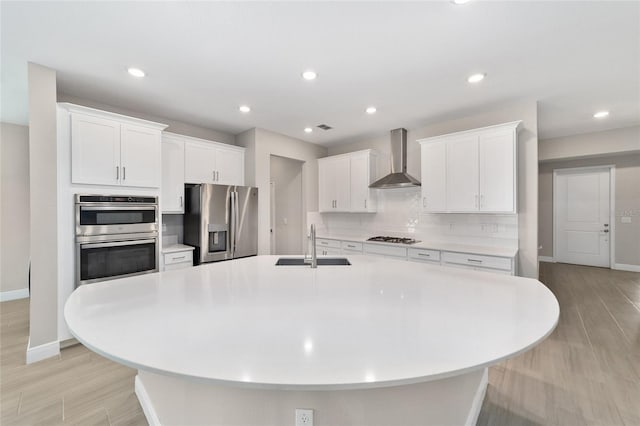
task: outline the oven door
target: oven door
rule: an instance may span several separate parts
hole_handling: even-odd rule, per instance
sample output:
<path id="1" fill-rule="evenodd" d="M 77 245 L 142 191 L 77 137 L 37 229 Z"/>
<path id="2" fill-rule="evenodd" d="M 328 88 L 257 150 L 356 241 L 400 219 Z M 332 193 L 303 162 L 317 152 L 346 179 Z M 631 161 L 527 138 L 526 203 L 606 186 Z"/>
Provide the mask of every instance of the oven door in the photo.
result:
<path id="1" fill-rule="evenodd" d="M 80 285 L 129 276 L 144 274 L 158 271 L 158 240 L 157 235 L 151 235 L 149 239 L 138 236 L 120 236 L 116 239 L 107 240 L 103 238 L 98 241 L 77 241 L 76 266 L 76 287 Z"/>
<path id="2" fill-rule="evenodd" d="M 158 232 L 158 222 L 157 205 L 123 205 L 113 204 L 108 206 L 92 204 L 76 204 L 76 235 L 85 236 L 131 233 Z"/>

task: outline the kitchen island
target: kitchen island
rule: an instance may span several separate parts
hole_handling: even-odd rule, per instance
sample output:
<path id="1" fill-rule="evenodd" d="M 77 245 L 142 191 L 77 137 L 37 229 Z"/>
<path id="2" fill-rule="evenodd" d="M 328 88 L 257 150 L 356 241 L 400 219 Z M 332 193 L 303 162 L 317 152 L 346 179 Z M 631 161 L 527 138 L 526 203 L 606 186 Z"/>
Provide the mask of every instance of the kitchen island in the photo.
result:
<path id="1" fill-rule="evenodd" d="M 315 269 L 304 266 L 275 266 L 277 256 L 261 256 L 115 280 L 79 287 L 65 305 L 65 318 L 73 335 L 88 348 L 106 357 L 139 370 L 135 390 L 150 424 L 227 424 L 294 425 L 294 408 L 314 408 L 314 425 L 441 424 L 474 424 L 477 418 L 487 384 L 487 367 L 532 348 L 550 334 L 557 323 L 560 310 L 555 296 L 541 283 L 532 279 L 445 268 L 438 266 L 359 256 L 348 256 L 352 266 L 321 266 Z"/>

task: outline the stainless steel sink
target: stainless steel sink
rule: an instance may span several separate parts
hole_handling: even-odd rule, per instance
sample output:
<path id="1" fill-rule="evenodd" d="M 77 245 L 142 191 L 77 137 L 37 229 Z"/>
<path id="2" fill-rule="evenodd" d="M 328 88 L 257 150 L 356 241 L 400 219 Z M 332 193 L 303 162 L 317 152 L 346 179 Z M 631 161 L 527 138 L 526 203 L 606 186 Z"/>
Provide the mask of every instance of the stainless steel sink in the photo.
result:
<path id="1" fill-rule="evenodd" d="M 317 266 L 347 266 L 352 265 L 347 258 L 317 258 Z M 309 266 L 309 264 L 305 263 L 303 258 L 279 258 L 277 262 L 276 261 L 276 266 Z"/>

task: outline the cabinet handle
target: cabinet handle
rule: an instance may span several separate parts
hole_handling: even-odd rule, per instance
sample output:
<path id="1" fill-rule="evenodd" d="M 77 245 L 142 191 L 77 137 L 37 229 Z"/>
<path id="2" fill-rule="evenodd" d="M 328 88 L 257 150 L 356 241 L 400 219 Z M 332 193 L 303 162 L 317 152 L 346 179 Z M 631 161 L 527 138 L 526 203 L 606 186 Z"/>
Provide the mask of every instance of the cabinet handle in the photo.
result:
<path id="1" fill-rule="evenodd" d="M 468 258 L 467 261 L 469 262 L 482 263 L 482 260 L 472 259 Z"/>
<path id="2" fill-rule="evenodd" d="M 419 256 L 430 257 L 430 254 L 422 253 L 418 253 Z"/>
<path id="3" fill-rule="evenodd" d="M 482 208 L 483 207 L 484 195 L 481 194 L 480 197 L 480 203 L 479 208 Z"/>
<path id="4" fill-rule="evenodd" d="M 364 207 L 366 210 L 367 206 L 367 199 L 365 199 L 364 202 Z"/>
<path id="5" fill-rule="evenodd" d="M 183 196 L 181 196 L 179 197 L 180 203 L 180 207 L 183 207 Z"/>
<path id="6" fill-rule="evenodd" d="M 423 197 L 423 201 L 422 205 L 423 203 L 423 208 L 426 208 L 426 197 L 427 196 Z"/>
<path id="7" fill-rule="evenodd" d="M 478 196 L 476 193 L 475 198 L 475 207 L 478 208 Z"/>
<path id="8" fill-rule="evenodd" d="M 186 257 L 186 255 L 178 257 L 173 257 L 172 260 L 174 260 L 185 259 Z"/>
<path id="9" fill-rule="evenodd" d="M 220 181 L 219 180 L 219 171 L 216 171 L 215 174 L 216 178 L 216 182 Z"/>
<path id="10" fill-rule="evenodd" d="M 126 167 L 124 166 L 122 167 L 123 171 L 123 181 L 126 180 Z"/>
<path id="11" fill-rule="evenodd" d="M 351 248 L 355 248 L 357 246 L 351 245 L 347 245 L 347 247 Z"/>
<path id="12" fill-rule="evenodd" d="M 119 168 L 120 167 L 116 166 L 116 180 L 119 180 Z"/>
<path id="13" fill-rule="evenodd" d="M 215 171 L 212 171 L 212 181 L 215 182 Z"/>

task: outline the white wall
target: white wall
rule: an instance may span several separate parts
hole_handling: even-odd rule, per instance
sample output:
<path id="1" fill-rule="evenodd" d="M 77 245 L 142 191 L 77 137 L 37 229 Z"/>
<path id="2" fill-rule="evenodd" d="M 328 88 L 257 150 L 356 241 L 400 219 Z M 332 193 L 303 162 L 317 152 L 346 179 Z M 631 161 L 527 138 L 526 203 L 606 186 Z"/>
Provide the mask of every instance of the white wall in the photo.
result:
<path id="1" fill-rule="evenodd" d="M 29 99 L 30 217 L 31 277 L 30 320 L 30 336 L 27 356 L 29 360 L 29 349 L 57 341 L 58 336 L 57 329 L 58 319 L 57 304 L 58 246 L 57 205 L 57 182 L 58 178 L 56 140 L 56 74 L 54 70 L 29 62 L 28 67 Z"/>
<path id="2" fill-rule="evenodd" d="M 624 153 L 640 152 L 640 126 L 630 127 L 590 133 L 574 135 L 564 137 L 542 140 L 539 142 L 539 161 L 548 161 L 561 160 L 571 158 L 584 158 L 608 155 L 618 155 Z"/>
<path id="3" fill-rule="evenodd" d="M 420 161 L 420 147 L 416 140 L 429 137 L 523 119 L 523 128 L 518 135 L 518 212 L 517 221 L 519 245 L 519 272 L 521 276 L 538 277 L 537 247 L 538 231 L 538 149 L 537 126 L 537 101 L 524 100 L 507 104 L 453 120 L 449 120 L 437 123 L 429 123 L 421 127 L 408 130 L 407 167 L 408 173 L 421 180 Z M 329 147 L 329 156 L 369 148 L 377 149 L 382 155 L 382 172 L 389 169 L 388 159 L 390 154 L 389 134 L 385 133 Z M 481 233 L 483 223 L 494 223 L 508 226 L 514 219 L 499 220 L 489 215 L 465 215 L 467 219 L 448 217 L 441 215 L 424 215 L 432 217 L 424 220 L 445 223 L 449 220 L 462 221 L 463 227 L 470 227 Z"/>
<path id="4" fill-rule="evenodd" d="M 270 156 L 274 155 L 294 159 L 304 163 L 302 168 L 303 208 L 305 212 L 316 211 L 318 207 L 318 180 L 317 159 L 326 156 L 327 148 L 256 127 L 236 136 L 237 143 L 246 148 L 245 158 L 246 184 L 252 186 L 257 186 L 259 190 L 259 221 L 258 254 L 270 254 L 270 189 L 269 185 L 271 173 L 270 168 Z"/>
<path id="5" fill-rule="evenodd" d="M 302 162 L 295 160 L 273 155 L 270 159 L 271 181 L 275 188 L 275 227 L 274 231 L 275 239 L 275 254 L 282 255 L 289 254 L 294 255 L 303 253 L 304 219 L 302 201 Z"/>
<path id="6" fill-rule="evenodd" d="M 0 200 L 1 211 L 0 218 L 0 292 L 14 291 L 28 288 L 28 271 L 30 252 L 29 177 L 29 134 L 27 126 L 4 123 L 0 123 L 0 157 L 1 161 Z"/>

